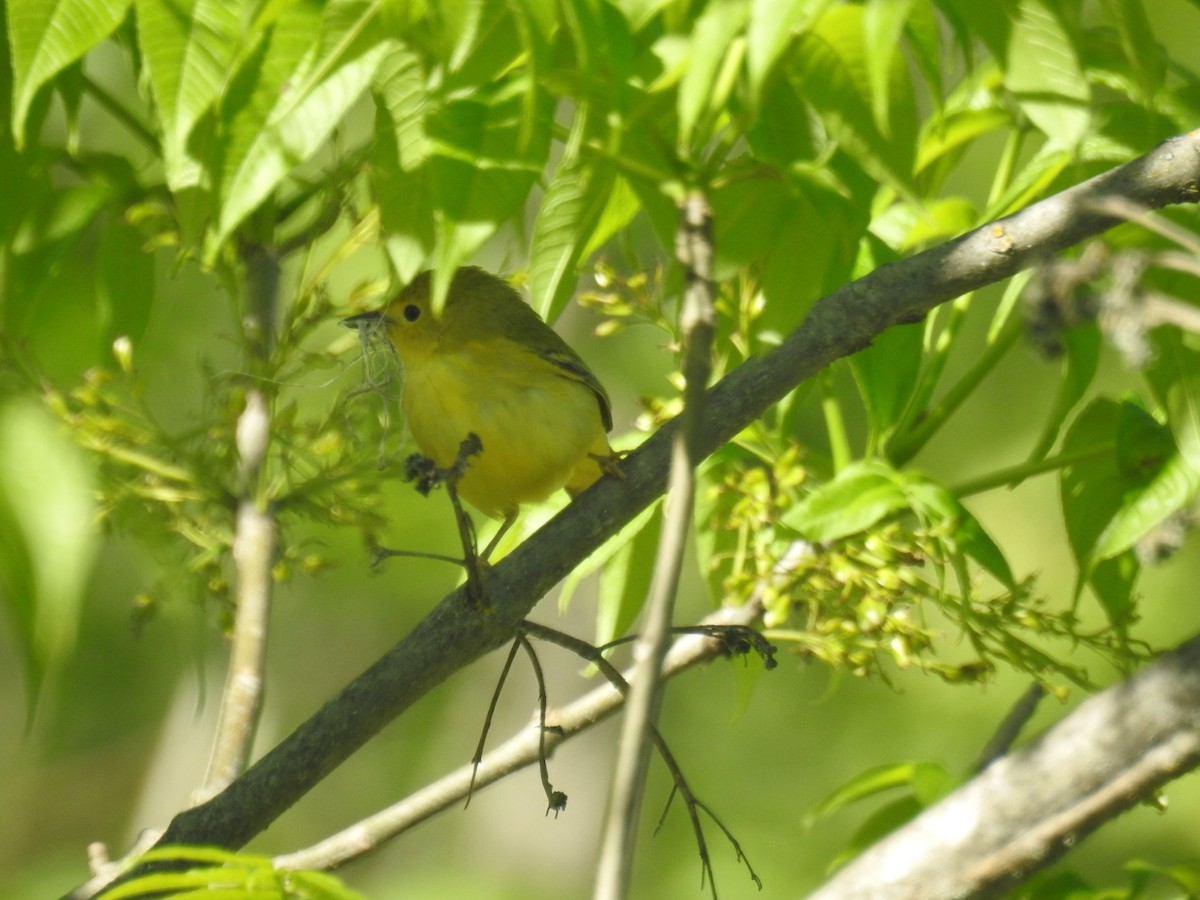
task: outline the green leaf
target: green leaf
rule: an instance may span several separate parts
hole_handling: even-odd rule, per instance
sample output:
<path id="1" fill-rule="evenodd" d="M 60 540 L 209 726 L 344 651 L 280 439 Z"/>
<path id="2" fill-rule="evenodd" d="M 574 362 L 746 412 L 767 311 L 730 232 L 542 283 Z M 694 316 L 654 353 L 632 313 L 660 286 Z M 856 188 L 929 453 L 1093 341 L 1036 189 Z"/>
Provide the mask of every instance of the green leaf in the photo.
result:
<path id="1" fill-rule="evenodd" d="M 1200 469 L 1200 353 L 1185 344 L 1178 332 L 1165 330 L 1155 339 L 1156 353 L 1155 360 L 1147 374 L 1158 396 L 1166 409 L 1168 422 L 1180 452 L 1193 469 Z"/>
<path id="2" fill-rule="evenodd" d="M 1092 565 L 1091 552 L 1101 532 L 1118 509 L 1123 495 L 1133 481 L 1117 465 L 1116 442 L 1119 417 L 1145 416 L 1145 412 L 1130 404 L 1121 404 L 1106 398 L 1097 398 L 1082 410 L 1065 434 L 1062 449 L 1064 455 L 1085 455 L 1061 470 L 1059 480 L 1060 497 L 1068 539 L 1078 570 L 1076 596 L 1083 589 Z"/>
<path id="3" fill-rule="evenodd" d="M 915 163 L 915 172 L 920 173 L 935 162 L 985 136 L 1009 128 L 1012 124 L 1012 115 L 998 105 L 956 111 L 945 116 L 930 119 L 920 140 Z"/>
<path id="4" fill-rule="evenodd" d="M 1060 336 L 1064 349 L 1064 357 L 1055 402 L 1048 415 L 1041 436 L 1027 460 L 1031 463 L 1044 459 L 1057 441 L 1063 427 L 1093 381 L 1098 367 L 1101 338 L 1099 328 L 1092 324 L 1066 330 Z"/>
<path id="5" fill-rule="evenodd" d="M 616 234 L 628 226 L 642 207 L 638 196 L 631 186 L 628 180 L 620 176 L 615 176 L 604 207 L 588 241 L 579 257 L 584 260 L 588 259 Z"/>
<path id="6" fill-rule="evenodd" d="M 818 112 L 841 147 L 872 177 L 906 194 L 912 194 L 911 177 L 915 146 L 915 123 L 917 119 L 910 81 L 900 58 L 894 60 L 889 77 L 892 130 L 886 137 L 877 127 L 874 118 L 869 59 L 875 49 L 865 43 L 862 7 L 852 5 L 831 7 L 812 28 L 801 35 L 789 72 L 798 95 L 805 98 Z"/>
<path id="7" fill-rule="evenodd" d="M 914 797 L 906 796 L 885 805 L 873 812 L 855 832 L 847 844 L 830 863 L 831 870 L 839 867 L 860 853 L 917 816 L 924 808 Z"/>
<path id="8" fill-rule="evenodd" d="M 1053 10 L 1040 0 L 1018 0 L 1009 38 L 1005 63 L 1005 83 L 1033 124 L 1045 133 L 1051 147 L 1072 150 L 1086 133 L 1090 122 L 1090 90 L 1068 30 Z"/>
<path id="9" fill-rule="evenodd" d="M 749 21 L 746 29 L 747 47 L 747 68 L 749 77 L 750 104 L 753 110 L 758 108 L 768 81 L 781 57 L 788 50 L 795 38 L 819 18 L 831 4 L 833 0 L 751 0 Z"/>
<path id="10" fill-rule="evenodd" d="M 643 532 L 652 518 L 659 517 L 660 502 L 656 502 L 639 514 L 577 567 L 565 578 L 559 596 L 558 604 L 560 611 L 565 612 L 575 591 L 583 579 L 601 569 L 630 542 Z"/>
<path id="11" fill-rule="evenodd" d="M 545 321 L 553 323 L 574 292 L 581 253 L 606 208 L 612 189 L 615 172 L 604 162 L 584 162 L 570 146 L 547 190 L 535 224 L 531 243 L 529 268 L 530 292 L 535 306 Z"/>
<path id="12" fill-rule="evenodd" d="M 531 135 L 525 133 L 523 85 L 517 80 L 446 103 L 435 115 L 427 116 L 426 125 L 433 151 L 427 166 L 433 203 L 435 241 L 433 295 L 435 307 L 448 288 L 453 273 L 510 217 L 519 213 L 532 186 L 542 172 L 549 150 L 552 100 L 547 94 L 539 97 L 538 130 Z"/>
<path id="13" fill-rule="evenodd" d="M 27 689 L 32 706 L 47 668 L 61 661 L 71 651 L 78 624 L 80 603 L 91 563 L 96 532 L 93 516 L 91 476 L 78 451 L 44 409 L 30 400 L 14 400 L 0 405 L 0 535 L 0 601 L 15 627 L 16 644 L 25 669 Z"/>
<path id="14" fill-rule="evenodd" d="M 125 17 L 132 0 L 7 0 L 7 15 L 13 70 L 13 94 L 12 125 L 15 144 L 19 150 L 25 145 L 27 119 L 31 105 L 39 90 L 57 74 L 76 61 L 112 33 Z"/>
<path id="15" fill-rule="evenodd" d="M 662 523 L 661 507 L 655 505 L 654 513 L 611 557 L 601 572 L 597 613 L 597 644 L 602 645 L 627 633 L 644 606 L 653 578 Z"/>
<path id="16" fill-rule="evenodd" d="M 1115 25 L 1125 57 L 1139 87 L 1139 100 L 1147 106 L 1151 106 L 1162 88 L 1166 72 L 1166 64 L 1160 42 L 1155 36 L 1148 20 L 1142 0 L 1104 0 L 1104 6 Z"/>
<path id="17" fill-rule="evenodd" d="M 868 529 L 893 513 L 908 507 L 908 498 L 902 476 L 886 463 L 877 459 L 849 464 L 831 480 L 803 498 L 799 503 L 782 516 L 781 522 L 810 541 L 819 542 L 833 541 Z"/>
<path id="18" fill-rule="evenodd" d="M 942 29 L 933 0 L 918 0 L 910 9 L 905 24 L 905 33 L 912 51 L 913 58 L 929 86 L 930 100 L 934 104 L 936 114 L 941 112 L 943 92 L 943 62 Z"/>
<path id="19" fill-rule="evenodd" d="M 868 0 L 864 8 L 863 24 L 866 44 L 875 50 L 867 56 L 868 75 L 871 89 L 871 105 L 876 128 L 885 135 L 890 133 L 891 83 L 893 65 L 900 48 L 902 35 L 916 0 Z"/>
<path id="20" fill-rule="evenodd" d="M 922 477 L 910 477 L 907 489 L 911 507 L 931 532 L 937 535 L 955 557 L 968 556 L 1008 589 L 1016 589 L 1016 583 L 1009 565 L 1002 551 L 978 521 L 949 489 Z"/>
<path id="21" fill-rule="evenodd" d="M 883 447 L 899 421 L 913 394 L 921 364 L 924 344 L 923 328 L 904 326 L 890 328 L 877 336 L 868 348 L 850 357 L 849 364 L 865 408 L 870 428 L 869 445 L 873 448 Z"/>
<path id="22" fill-rule="evenodd" d="M 336 0 L 321 11 L 306 3 L 290 5 L 269 28 L 259 52 L 248 60 L 227 94 L 225 125 L 229 135 L 224 144 L 218 221 L 208 243 L 206 257 L 211 260 L 224 240 L 272 193 L 294 168 L 308 159 L 324 142 L 372 80 L 380 61 L 395 48 L 391 39 L 381 39 L 370 26 L 378 6 L 369 0 Z"/>
<path id="23" fill-rule="evenodd" d="M 1122 505 L 1097 539 L 1091 555 L 1096 560 L 1108 559 L 1132 547 L 1143 537 L 1169 517 L 1192 505 L 1200 488 L 1200 474 L 1180 453 L 1171 456 L 1146 487 L 1127 493 Z"/>
<path id="24" fill-rule="evenodd" d="M 945 795 L 954 784 L 954 780 L 944 767 L 931 762 L 906 762 L 875 767 L 858 774 L 837 788 L 817 805 L 808 818 L 812 819 L 823 818 L 852 804 L 898 788 L 910 788 L 913 796 L 925 807 Z"/>
<path id="25" fill-rule="evenodd" d="M 106 350 L 117 337 L 128 337 L 135 341 L 141 338 L 149 321 L 156 290 L 154 256 L 143 248 L 143 239 L 135 229 L 122 222 L 110 224 L 101 230 L 97 248 L 97 265 L 95 299 L 100 338 Z"/>
<path id="26" fill-rule="evenodd" d="M 1063 455 L 1081 457 L 1061 471 L 1060 494 L 1068 538 L 1078 569 L 1076 596 L 1090 583 L 1116 625 L 1128 621 L 1133 583 L 1138 573 L 1137 561 L 1126 551 L 1162 521 L 1191 502 L 1200 483 L 1200 475 L 1190 468 L 1177 451 L 1169 430 L 1133 402 L 1118 403 L 1102 398 L 1094 401 L 1082 411 L 1064 437 Z"/>
<path id="27" fill-rule="evenodd" d="M 1056 142 L 1047 142 L 1021 169 L 1013 178 L 1007 190 L 984 212 L 984 218 L 989 220 L 1001 217 L 1026 206 L 1041 196 L 1044 192 L 1074 160 L 1071 153 L 1057 147 Z"/>
<path id="28" fill-rule="evenodd" d="M 401 45 L 381 62 L 373 92 L 376 108 L 375 142 L 372 148 L 371 169 L 375 199 L 379 202 L 384 245 L 400 282 L 406 283 L 426 266 L 436 241 L 432 217 L 412 214 L 413 209 L 432 209 L 433 205 L 427 163 L 432 150 L 425 128 L 425 121 L 431 102 L 425 88 L 425 75 L 418 57 Z"/>
<path id="29" fill-rule="evenodd" d="M 681 155 L 687 156 L 689 147 L 695 142 L 705 142 L 709 136 L 702 124 L 724 108 L 732 82 L 726 74 L 731 68 L 734 73 L 740 66 L 740 48 L 744 48 L 743 32 L 749 13 L 749 3 L 745 0 L 711 0 L 695 24 L 689 44 L 687 61 L 678 93 L 679 120 L 678 139 Z"/>
<path id="30" fill-rule="evenodd" d="M 211 111 L 227 81 L 243 40 L 241 25 L 247 5 L 238 0 L 136 0 L 138 40 L 159 114 L 163 135 L 162 149 L 168 186 L 174 191 L 203 184 L 213 173 L 204 171 L 204 161 L 189 149 L 188 142 L 199 120 Z"/>

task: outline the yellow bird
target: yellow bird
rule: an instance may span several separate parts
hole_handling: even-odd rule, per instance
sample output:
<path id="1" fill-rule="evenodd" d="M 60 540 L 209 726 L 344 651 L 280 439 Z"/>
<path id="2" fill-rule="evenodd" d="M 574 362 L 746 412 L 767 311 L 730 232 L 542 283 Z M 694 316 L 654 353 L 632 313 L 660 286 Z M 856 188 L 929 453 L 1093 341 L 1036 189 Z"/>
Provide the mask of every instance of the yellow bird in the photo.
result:
<path id="1" fill-rule="evenodd" d="M 468 459 L 468 468 L 456 484 L 458 494 L 482 512 L 505 521 L 483 554 L 484 560 L 516 518 L 521 504 L 541 501 L 563 486 L 573 498 L 613 468 L 615 457 L 606 436 L 612 425 L 610 401 L 604 388 L 571 347 L 549 327 L 507 282 L 475 266 L 457 270 L 439 317 L 430 308 L 431 271 L 420 273 L 382 311 L 365 313 L 342 320 L 350 328 L 380 327 L 395 349 L 403 371 L 401 407 L 418 449 L 443 469 L 453 465 L 468 434 L 477 434 L 483 449 Z"/>

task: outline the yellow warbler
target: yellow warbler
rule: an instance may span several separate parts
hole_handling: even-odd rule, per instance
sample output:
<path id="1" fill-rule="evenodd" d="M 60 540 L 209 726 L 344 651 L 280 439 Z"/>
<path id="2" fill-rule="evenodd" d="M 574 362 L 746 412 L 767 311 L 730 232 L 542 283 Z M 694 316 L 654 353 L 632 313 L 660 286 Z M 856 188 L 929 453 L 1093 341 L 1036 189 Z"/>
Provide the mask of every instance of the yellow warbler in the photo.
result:
<path id="1" fill-rule="evenodd" d="M 475 266 L 457 270 L 439 317 L 430 308 L 431 271 L 422 272 L 380 311 L 361 314 L 342 321 L 349 327 L 379 326 L 396 350 L 404 374 L 401 404 L 408 426 L 421 452 L 444 468 L 454 465 L 461 443 L 472 433 L 478 436 L 483 449 L 468 459 L 468 468 L 456 484 L 459 495 L 487 515 L 505 520 L 488 551 L 516 518 L 521 503 L 541 501 L 562 486 L 573 497 L 611 470 L 615 457 L 605 434 L 613 427 L 608 393 L 568 344 L 550 328 L 507 282 Z"/>

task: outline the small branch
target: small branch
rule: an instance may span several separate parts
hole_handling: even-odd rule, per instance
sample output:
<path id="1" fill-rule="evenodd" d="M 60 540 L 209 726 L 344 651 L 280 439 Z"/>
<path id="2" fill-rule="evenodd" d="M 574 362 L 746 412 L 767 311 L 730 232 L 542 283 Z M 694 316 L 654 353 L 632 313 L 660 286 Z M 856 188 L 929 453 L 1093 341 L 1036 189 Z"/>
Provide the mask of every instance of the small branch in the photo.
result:
<path id="1" fill-rule="evenodd" d="M 472 759 L 472 777 L 467 789 L 467 794 L 464 808 L 468 807 L 473 796 L 476 775 L 483 759 L 486 741 L 502 691 L 520 646 L 519 636 L 513 642 L 495 687 L 492 698 L 485 716 L 484 723 L 476 749 Z"/>
<path id="2" fill-rule="evenodd" d="M 535 721 L 482 758 L 481 762 L 467 764 L 401 801 L 314 846 L 275 858 L 277 869 L 331 869 L 364 854 L 440 812 L 461 803 L 471 792 L 485 787 L 551 754 L 557 746 L 607 719 L 624 705 L 625 698 L 613 685 L 604 684 L 555 712 L 551 728 L 541 728 Z M 670 678 L 694 666 L 724 655 L 725 646 L 721 640 L 698 635 L 689 635 L 676 641 L 663 664 L 662 678 Z M 740 607 L 719 610 L 704 621 L 712 626 L 751 625 L 761 616 L 761 606 L 755 601 Z"/>
<path id="3" fill-rule="evenodd" d="M 261 476 L 271 438 L 270 400 L 259 385 L 246 391 L 245 407 L 237 423 L 235 439 L 239 457 L 239 496 L 233 552 L 237 576 L 235 617 L 229 666 L 218 718 L 213 750 L 203 784 L 192 796 L 197 806 L 219 793 L 244 772 L 248 764 L 261 711 L 268 624 L 273 584 L 271 574 L 278 538 L 277 523 L 267 497 L 261 495 Z M 243 327 L 250 372 L 260 374 L 266 370 L 273 347 L 280 273 L 278 257 L 266 249 L 253 244 L 245 249 L 247 296 Z"/>
<path id="4" fill-rule="evenodd" d="M 1035 682 L 1022 695 L 1009 713 L 1000 724 L 996 731 L 983 748 L 973 768 L 974 772 L 981 772 L 992 763 L 1008 753 L 1024 728 L 1032 718 L 1046 692 L 1044 685 Z"/>
<path id="5" fill-rule="evenodd" d="M 540 776 L 547 800 L 547 814 L 552 811 L 557 815 L 566 808 L 567 796 L 564 792 L 554 790 L 549 778 L 546 747 L 548 697 L 543 673 L 538 657 L 524 630 L 518 634 L 517 641 L 526 652 L 530 660 L 538 687 L 539 711 L 537 725 L 539 732 L 539 744 L 538 759 Z"/>
<path id="6" fill-rule="evenodd" d="M 1055 860 L 1101 824 L 1153 796 L 1158 787 L 1200 765 L 1200 637 L 1195 637 L 1127 680 L 1093 696 L 1029 746 L 996 760 L 973 780 L 858 856 L 811 896 L 809 900 L 936 900 L 1000 895 Z"/>
<path id="7" fill-rule="evenodd" d="M 703 415 L 707 384 L 711 371 L 711 347 L 714 317 L 711 211 L 703 194 L 691 193 L 683 202 L 676 254 L 685 271 L 686 285 L 681 322 L 684 350 L 683 370 L 685 378 L 684 403 L 673 445 L 665 516 L 642 633 L 634 648 L 635 676 L 620 740 L 594 892 L 596 900 L 619 900 L 627 894 L 651 746 L 661 700 L 660 668 L 667 649 L 675 599 L 692 516 L 694 497 L 694 466 L 703 456 L 698 451 L 698 425 Z"/>

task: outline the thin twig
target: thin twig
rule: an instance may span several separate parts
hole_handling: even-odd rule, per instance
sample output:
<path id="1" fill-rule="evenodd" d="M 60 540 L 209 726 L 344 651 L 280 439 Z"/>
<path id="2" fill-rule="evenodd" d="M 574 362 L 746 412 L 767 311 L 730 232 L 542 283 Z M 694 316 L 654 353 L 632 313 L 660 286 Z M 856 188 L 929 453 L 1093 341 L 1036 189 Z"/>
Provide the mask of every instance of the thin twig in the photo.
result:
<path id="1" fill-rule="evenodd" d="M 745 863 L 751 878 L 761 890 L 762 883 L 736 839 L 710 808 L 698 800 L 675 757 L 657 727 L 652 724 L 648 731 L 649 741 L 658 752 L 673 781 L 673 788 L 658 822 L 661 826 L 676 794 L 682 797 L 693 832 L 701 865 L 701 887 L 709 886 L 713 900 L 717 900 L 715 876 L 699 812 L 704 811 L 730 840 L 739 860 Z M 628 698 L 633 690 L 629 683 L 614 665 L 605 658 L 599 649 L 588 643 L 559 631 L 533 623 L 526 623 L 523 627 L 526 632 L 563 647 L 595 665 L 608 680 Z M 641 669 L 635 665 L 635 675 Z"/>
<path id="2" fill-rule="evenodd" d="M 1007 754 L 1018 737 L 1035 713 L 1047 690 L 1041 683 L 1034 682 L 1021 696 L 983 748 L 973 768 L 974 772 L 981 772 L 998 759 Z"/>
<path id="3" fill-rule="evenodd" d="M 524 628 L 518 635 L 517 640 L 529 657 L 538 687 L 539 713 L 538 719 L 539 739 L 538 759 L 540 776 L 547 800 L 547 816 L 552 810 L 556 815 L 565 809 L 568 795 L 554 789 L 549 777 L 546 746 L 548 697 L 543 672 L 535 650 L 529 641 Z"/>
<path id="4" fill-rule="evenodd" d="M 336 867 L 361 856 L 442 811 L 458 804 L 468 795 L 542 759 L 558 745 L 603 722 L 622 707 L 626 698 L 611 684 L 604 684 L 556 711 L 550 729 L 531 724 L 488 753 L 478 764 L 472 761 L 390 807 L 371 816 L 313 846 L 274 859 L 275 868 L 292 870 Z M 668 679 L 696 665 L 723 655 L 725 643 L 696 635 L 688 635 L 676 641 L 664 664 L 663 677 Z M 712 625 L 748 625 L 760 619 L 762 606 L 753 600 L 743 606 L 719 610 L 705 620 Z"/>
<path id="5" fill-rule="evenodd" d="M 659 675 L 668 644 L 675 597 L 692 516 L 694 496 L 694 467 L 699 459 L 697 429 L 704 413 L 705 393 L 711 369 L 710 358 L 714 316 L 711 214 L 706 198 L 696 191 L 684 199 L 676 253 L 687 278 L 681 323 L 684 351 L 684 406 L 673 447 L 665 515 L 641 637 L 635 647 L 636 677 L 622 729 L 594 891 L 595 900 L 619 900 L 627 895 L 649 759 L 661 698 Z"/>
<path id="6" fill-rule="evenodd" d="M 468 807 L 473 796 L 475 781 L 480 764 L 482 763 L 486 741 L 503 688 L 511 669 L 520 645 L 520 635 L 513 640 L 510 650 L 495 687 L 485 718 L 484 723 L 476 749 L 472 759 L 472 770 L 471 779 L 467 789 L 467 793 L 464 808 Z"/>

